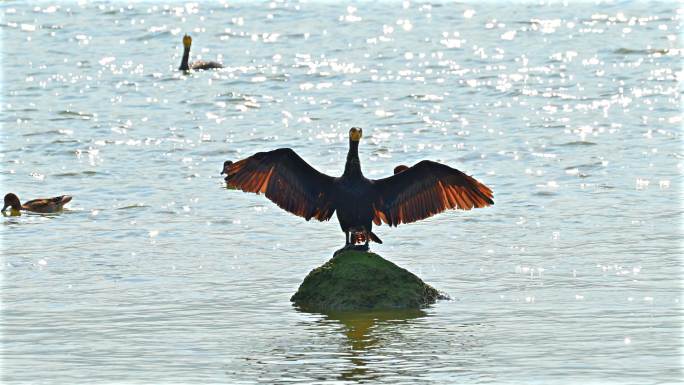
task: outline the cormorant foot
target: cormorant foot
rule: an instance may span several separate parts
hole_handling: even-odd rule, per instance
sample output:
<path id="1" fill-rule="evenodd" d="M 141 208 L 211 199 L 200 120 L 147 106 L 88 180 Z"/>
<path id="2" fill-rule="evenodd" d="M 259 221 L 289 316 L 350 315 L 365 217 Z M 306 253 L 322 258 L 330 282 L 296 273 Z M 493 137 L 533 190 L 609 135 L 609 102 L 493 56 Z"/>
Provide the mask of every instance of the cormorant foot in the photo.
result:
<path id="1" fill-rule="evenodd" d="M 349 250 L 354 248 L 354 245 L 350 243 L 351 244 L 347 244 L 343 247 L 339 249 L 334 252 L 333 257 L 337 256 L 340 253 L 344 251 Z"/>
<path id="2" fill-rule="evenodd" d="M 369 251 L 369 245 L 365 244 L 363 245 L 354 245 L 352 248 L 353 250 L 358 251 Z"/>

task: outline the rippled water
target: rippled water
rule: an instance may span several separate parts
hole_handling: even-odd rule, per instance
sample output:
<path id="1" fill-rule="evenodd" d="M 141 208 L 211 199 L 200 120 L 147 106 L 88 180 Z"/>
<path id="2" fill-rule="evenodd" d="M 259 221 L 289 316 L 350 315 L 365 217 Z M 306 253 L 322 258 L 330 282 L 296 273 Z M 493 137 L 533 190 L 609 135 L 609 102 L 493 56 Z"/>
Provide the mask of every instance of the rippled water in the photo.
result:
<path id="1" fill-rule="evenodd" d="M 2 131 L 0 137 L 3 193 L 13 191 L 23 199 L 65 194 L 75 196 L 68 211 L 58 215 L 26 215 L 2 218 L 2 383 L 307 383 L 324 381 L 390 383 L 672 383 L 681 380 L 682 312 L 682 79 L 681 8 L 669 3 L 537 4 L 481 4 L 366 2 L 352 6 L 313 2 L 164 4 L 150 3 L 3 2 L 2 10 Z M 288 301 L 309 270 L 325 262 L 344 241 L 337 222 L 308 222 L 282 211 L 263 197 L 225 189 L 219 173 L 223 161 L 278 147 L 291 147 L 322 172 L 340 175 L 346 154 L 348 128 L 362 126 L 361 162 L 368 177 L 388 176 L 396 165 L 432 158 L 474 175 L 495 190 L 495 206 L 468 212 L 449 212 L 419 223 L 376 230 L 385 243 L 372 249 L 454 297 L 418 312 L 322 315 L 296 311 Z M 225 70 L 178 74 L 184 32 L 194 35 L 193 57 L 224 62 Z"/>

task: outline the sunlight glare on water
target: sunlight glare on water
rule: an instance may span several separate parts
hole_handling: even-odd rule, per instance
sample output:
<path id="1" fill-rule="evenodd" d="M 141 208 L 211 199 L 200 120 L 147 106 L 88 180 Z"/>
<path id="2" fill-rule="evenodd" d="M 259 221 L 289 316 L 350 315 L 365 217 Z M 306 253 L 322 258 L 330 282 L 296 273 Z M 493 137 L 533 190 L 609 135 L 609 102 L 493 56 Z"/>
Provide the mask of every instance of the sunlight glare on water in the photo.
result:
<path id="1" fill-rule="evenodd" d="M 535 3 L 359 2 L 352 5 L 313 1 L 156 3 L 10 2 L 0 4 L 2 39 L 0 177 L 4 192 L 16 192 L 22 200 L 66 194 L 75 196 L 63 214 L 4 216 L 2 230 L 2 383 L 357 383 L 677 383 L 681 377 L 682 144 L 682 7 L 665 2 Z M 448 212 L 414 224 L 373 229 L 386 242 L 372 249 L 453 297 L 421 311 L 314 315 L 294 309 L 288 300 L 309 271 L 325 262 L 345 239 L 336 222 L 308 222 L 285 212 L 261 196 L 225 189 L 220 172 L 224 159 L 238 160 L 260 151 L 290 146 L 320 172 L 340 176 L 346 158 L 348 129 L 354 125 L 365 129 L 359 156 L 368 178 L 388 177 L 395 166 L 430 159 L 456 167 L 493 188 L 495 206 L 466 212 Z M 222 61 L 223 70 L 179 73 L 183 34 L 193 35 L 192 60 Z"/>

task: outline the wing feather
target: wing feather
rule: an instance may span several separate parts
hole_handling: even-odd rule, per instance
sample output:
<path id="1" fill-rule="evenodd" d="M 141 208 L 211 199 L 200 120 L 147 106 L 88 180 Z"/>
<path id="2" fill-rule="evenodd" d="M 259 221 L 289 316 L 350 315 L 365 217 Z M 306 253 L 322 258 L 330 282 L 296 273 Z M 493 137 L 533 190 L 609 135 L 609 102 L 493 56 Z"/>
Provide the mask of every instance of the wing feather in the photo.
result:
<path id="1" fill-rule="evenodd" d="M 457 193 L 455 188 L 451 186 L 447 186 L 445 190 L 448 198 L 448 203 L 450 207 L 454 207 L 457 203 Z"/>
<path id="2" fill-rule="evenodd" d="M 284 148 L 266 152 L 261 152 L 227 166 L 226 181 L 229 186 L 248 192 L 263 194 L 269 199 L 285 210 L 308 220 L 315 218 L 321 221 L 330 219 L 335 210 L 331 198 L 331 192 L 334 178 L 324 174 L 316 170 L 289 148 Z"/>
<path id="3" fill-rule="evenodd" d="M 402 223 L 409 223 L 424 219 L 449 209 L 461 209 L 466 210 L 488 206 L 494 203 L 492 190 L 475 179 L 454 168 L 435 162 L 424 160 L 402 172 L 387 178 L 375 180 L 374 184 L 377 192 L 377 199 L 374 205 L 375 214 L 373 219 L 375 223 L 384 222 L 392 226 L 396 226 Z"/>

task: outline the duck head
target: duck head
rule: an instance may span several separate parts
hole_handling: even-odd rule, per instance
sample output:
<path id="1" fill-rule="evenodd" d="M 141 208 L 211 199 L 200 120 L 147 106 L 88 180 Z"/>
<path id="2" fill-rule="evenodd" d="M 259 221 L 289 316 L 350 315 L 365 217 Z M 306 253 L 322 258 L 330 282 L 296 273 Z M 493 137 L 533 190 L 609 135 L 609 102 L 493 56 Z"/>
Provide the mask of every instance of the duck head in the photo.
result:
<path id="1" fill-rule="evenodd" d="M 22 209 L 21 204 L 19 198 L 13 193 L 9 193 L 5 195 L 4 200 L 4 205 L 1 211 L 5 211 L 9 206 L 13 209 L 11 210 L 18 211 Z"/>
<path id="2" fill-rule="evenodd" d="M 233 163 L 232 161 L 228 160 L 226 160 L 223 165 L 223 168 L 220 174 L 222 175 L 224 174 L 228 174 L 229 168 Z"/>

